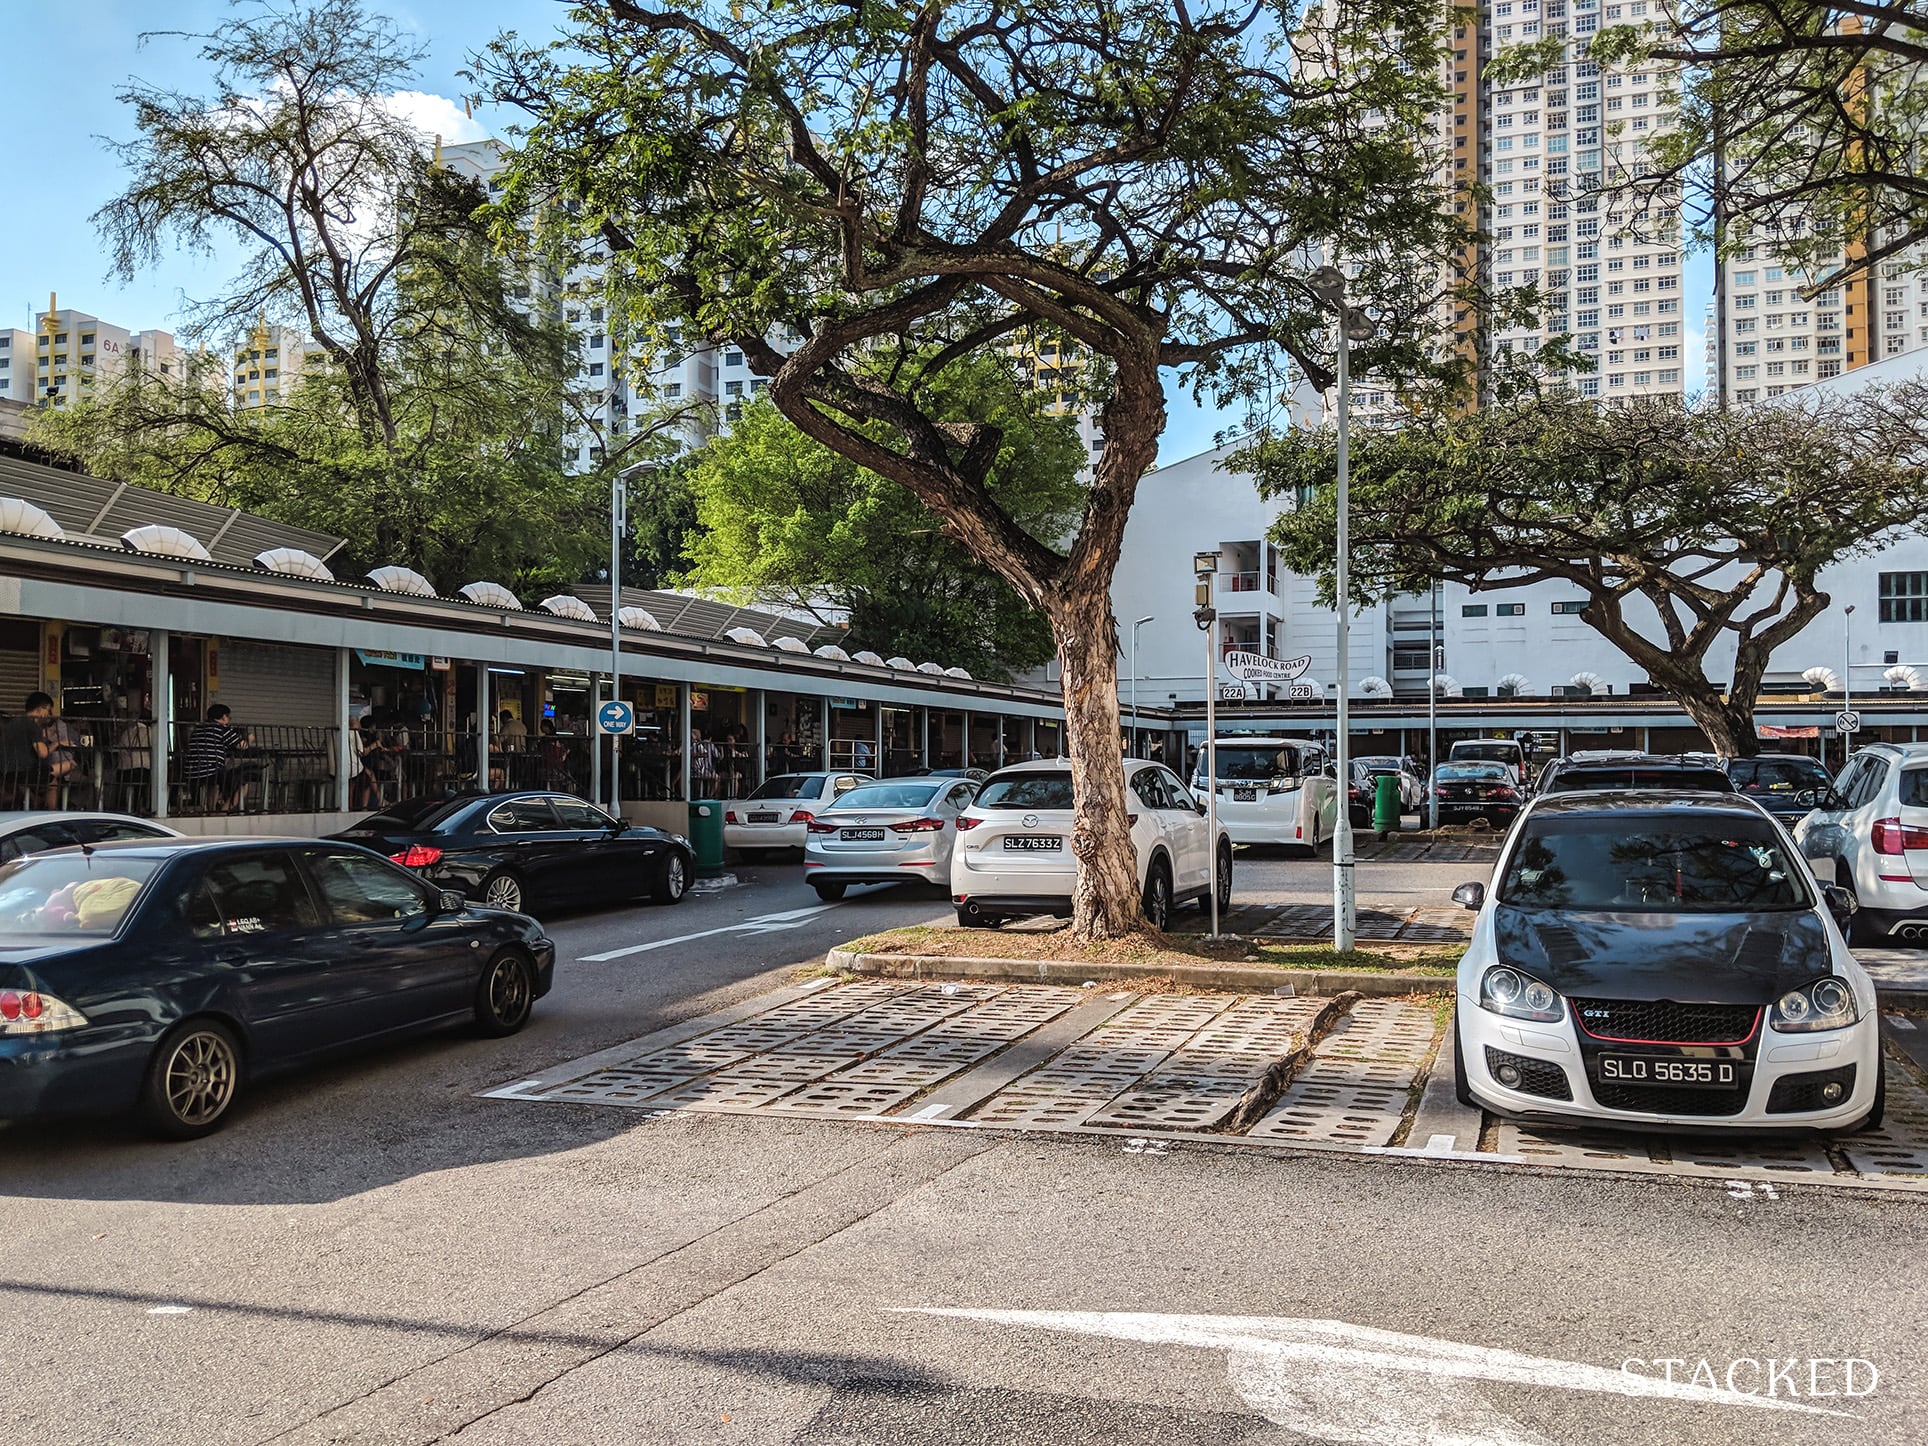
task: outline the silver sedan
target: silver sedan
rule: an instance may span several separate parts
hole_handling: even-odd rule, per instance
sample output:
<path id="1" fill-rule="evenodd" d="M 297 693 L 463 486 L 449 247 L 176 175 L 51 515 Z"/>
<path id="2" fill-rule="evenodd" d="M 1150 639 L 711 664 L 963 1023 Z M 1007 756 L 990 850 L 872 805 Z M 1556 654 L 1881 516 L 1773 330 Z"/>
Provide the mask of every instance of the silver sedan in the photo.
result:
<path id="1" fill-rule="evenodd" d="M 805 874 L 821 899 L 840 899 L 850 884 L 917 879 L 948 891 L 957 816 L 973 802 L 978 786 L 976 781 L 930 777 L 868 782 L 842 795 L 808 822 L 805 844 Z"/>

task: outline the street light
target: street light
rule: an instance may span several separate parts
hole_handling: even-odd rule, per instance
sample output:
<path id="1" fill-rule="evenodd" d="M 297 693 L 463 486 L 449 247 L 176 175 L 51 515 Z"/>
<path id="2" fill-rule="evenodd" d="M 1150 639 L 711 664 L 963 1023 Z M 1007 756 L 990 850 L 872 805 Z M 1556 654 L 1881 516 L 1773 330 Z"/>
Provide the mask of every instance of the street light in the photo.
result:
<path id="1" fill-rule="evenodd" d="M 1372 318 L 1345 301 L 1346 278 L 1338 268 L 1329 265 L 1319 268 L 1305 283 L 1317 301 L 1334 312 L 1337 325 L 1337 382 L 1338 400 L 1336 490 L 1336 566 L 1335 570 L 1337 694 L 1335 724 L 1336 738 L 1335 759 L 1340 802 L 1333 840 L 1335 949 L 1349 952 L 1355 941 L 1356 911 L 1353 872 L 1353 834 L 1350 812 L 1349 689 L 1349 407 L 1350 401 L 1349 344 L 1370 340 L 1376 328 Z"/>
<path id="2" fill-rule="evenodd" d="M 1219 562 L 1219 553 L 1200 551 L 1193 556 L 1196 584 L 1194 618 L 1206 639 L 1206 740 L 1200 755 L 1206 766 L 1209 870 L 1208 885 L 1210 932 L 1207 937 L 1215 939 L 1219 933 L 1217 874 L 1216 778 L 1215 715 L 1217 654 L 1216 645 L 1216 611 L 1212 604 L 1212 589 Z"/>
<path id="3" fill-rule="evenodd" d="M 1844 608 L 1844 667 L 1842 676 L 1844 713 L 1852 711 L 1851 672 L 1853 664 L 1851 635 L 1852 617 L 1856 605 L 1850 604 Z M 1851 756 L 1853 737 L 1852 733 L 1843 733 L 1843 759 L 1844 765 Z"/>
<path id="4" fill-rule="evenodd" d="M 1127 755 L 1135 757 L 1138 744 L 1138 717 L 1136 701 L 1137 677 L 1136 650 L 1139 630 L 1145 625 L 1156 620 L 1154 615 L 1148 615 L 1134 621 L 1131 628 L 1130 665 L 1130 745 L 1127 750 Z"/>
<path id="5" fill-rule="evenodd" d="M 626 525 L 626 487 L 632 477 L 653 469 L 655 464 L 646 460 L 621 469 L 612 477 L 610 581 L 611 700 L 620 702 L 621 642 L 620 622 L 621 542 Z M 620 735 L 611 733 L 611 772 L 609 795 L 612 816 L 621 818 L 620 789 Z"/>

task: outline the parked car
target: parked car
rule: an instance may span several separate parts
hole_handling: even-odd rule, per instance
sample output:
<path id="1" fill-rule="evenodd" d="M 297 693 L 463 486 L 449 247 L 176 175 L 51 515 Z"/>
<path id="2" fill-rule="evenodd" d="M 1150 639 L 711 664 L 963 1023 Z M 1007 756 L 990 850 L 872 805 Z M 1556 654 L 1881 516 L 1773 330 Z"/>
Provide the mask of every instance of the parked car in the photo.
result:
<path id="1" fill-rule="evenodd" d="M 1075 867 L 1068 840 L 1073 826 L 1074 793 L 1069 765 L 1060 758 L 1013 765 L 993 774 L 955 824 L 960 835 L 951 858 L 951 892 L 960 925 L 989 926 L 1017 916 L 1071 914 Z M 1124 766 L 1139 884 L 1148 920 L 1159 930 L 1168 926 L 1172 904 L 1194 899 L 1202 909 L 1210 907 L 1214 844 L 1203 808 L 1163 764 L 1126 758 Z M 1216 844 L 1217 898 L 1221 911 L 1231 905 L 1232 837 L 1221 819 Z"/>
<path id="2" fill-rule="evenodd" d="M 1320 745 L 1309 740 L 1278 737 L 1220 738 L 1200 749 L 1191 780 L 1191 794 L 1202 808 L 1210 790 L 1209 776 L 1217 784 L 1217 818 L 1234 843 L 1301 847 L 1310 855 L 1336 830 L 1340 792 L 1329 756 Z"/>
<path id="3" fill-rule="evenodd" d="M 1423 807 L 1427 782 L 1408 760 L 1392 755 L 1369 755 L 1357 759 L 1375 778 L 1386 773 L 1398 777 L 1402 812 L 1416 812 Z"/>
<path id="4" fill-rule="evenodd" d="M 838 900 L 852 883 L 901 882 L 912 877 L 948 890 L 956 821 L 978 792 L 976 782 L 947 776 L 870 781 L 841 795 L 806 825 L 805 867 L 809 881 L 821 899 Z"/>
<path id="5" fill-rule="evenodd" d="M 519 914 L 480 908 L 359 846 L 319 841 L 176 838 L 63 849 L 0 863 L 0 1118 L 136 1112 L 153 1131 L 180 1140 L 217 1129 L 254 1080 L 352 1045 L 467 1021 L 489 1036 L 519 1031 L 552 982 L 555 948 L 538 923 Z"/>
<path id="6" fill-rule="evenodd" d="M 0 811 L 0 863 L 31 853 L 43 852 L 63 847 L 129 840 L 180 837 L 177 831 L 155 821 L 121 814 L 96 812 Z"/>
<path id="7" fill-rule="evenodd" d="M 947 767 L 941 768 L 921 767 L 911 771 L 911 776 L 924 777 L 952 777 L 963 778 L 980 783 L 989 777 L 990 770 L 976 767 Z"/>
<path id="8" fill-rule="evenodd" d="M 611 902 L 646 895 L 660 903 L 680 903 L 694 874 L 694 852 L 685 836 L 622 821 L 567 793 L 535 792 L 454 793 L 406 799 L 330 837 L 375 849 L 438 888 L 450 889 L 493 907 L 523 912 L 563 904 Z"/>
<path id="9" fill-rule="evenodd" d="M 1832 784 L 1804 792 L 1802 797 L 1815 807 L 1796 826 L 1794 834 L 1805 856 L 1817 866 L 1831 866 L 1833 879 L 1857 900 L 1853 937 L 1855 942 L 1928 942 L 1928 743 L 1875 743 L 1856 751 Z"/>
<path id="10" fill-rule="evenodd" d="M 1637 1127 L 1845 1130 L 1880 1124 L 1885 1086 L 1874 985 L 1849 952 L 1841 930 L 1855 908 L 1846 892 L 1818 882 L 1783 827 L 1745 798 L 1632 790 L 1609 797 L 1593 794 L 1543 795 L 1528 806 L 1495 867 L 1493 885 L 1463 884 L 1453 898 L 1478 914 L 1457 978 L 1456 1083 L 1460 1101 L 1515 1118 Z"/>
<path id="11" fill-rule="evenodd" d="M 1446 761 L 1455 763 L 1470 762 L 1500 763 L 1512 769 L 1516 782 L 1524 785 L 1530 782 L 1527 757 L 1523 745 L 1513 740 L 1489 738 L 1456 741 L 1451 745 Z"/>
<path id="12" fill-rule="evenodd" d="M 724 814 L 723 843 L 747 858 L 787 849 L 803 849 L 806 843 L 805 827 L 821 808 L 827 807 L 836 797 L 868 781 L 868 776 L 847 771 L 789 773 L 772 776 L 741 800 L 728 805 Z"/>
<path id="13" fill-rule="evenodd" d="M 1716 763 L 1694 761 L 1685 757 L 1626 751 L 1577 752 L 1548 762 L 1535 782 L 1536 793 L 1634 789 L 1691 792 L 1733 793 L 1735 789 L 1725 770 Z"/>
<path id="14" fill-rule="evenodd" d="M 1513 769 L 1503 762 L 1444 762 L 1435 768 L 1432 785 L 1438 818 L 1442 822 L 1482 818 L 1495 825 L 1508 824 L 1516 817 L 1523 803 L 1523 790 Z"/>
<path id="15" fill-rule="evenodd" d="M 1737 792 L 1757 803 L 1782 821 L 1791 824 L 1807 814 L 1812 807 L 1816 791 L 1828 787 L 1831 780 L 1826 768 L 1814 757 L 1803 754 L 1764 754 L 1749 758 L 1722 759 L 1721 765 Z"/>

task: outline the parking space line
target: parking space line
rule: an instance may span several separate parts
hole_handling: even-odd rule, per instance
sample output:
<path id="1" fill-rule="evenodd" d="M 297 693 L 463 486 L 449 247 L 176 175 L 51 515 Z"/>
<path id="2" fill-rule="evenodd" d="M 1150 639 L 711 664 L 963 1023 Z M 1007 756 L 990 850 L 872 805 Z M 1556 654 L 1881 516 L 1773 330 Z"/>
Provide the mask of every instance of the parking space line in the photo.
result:
<path id="1" fill-rule="evenodd" d="M 837 902 L 823 904 L 763 915 L 710 929 L 674 937 L 655 940 L 594 954 L 579 956 L 574 963 L 600 963 L 726 934 L 737 933 L 757 934 L 775 932 L 801 927 L 806 920 L 841 905 Z"/>

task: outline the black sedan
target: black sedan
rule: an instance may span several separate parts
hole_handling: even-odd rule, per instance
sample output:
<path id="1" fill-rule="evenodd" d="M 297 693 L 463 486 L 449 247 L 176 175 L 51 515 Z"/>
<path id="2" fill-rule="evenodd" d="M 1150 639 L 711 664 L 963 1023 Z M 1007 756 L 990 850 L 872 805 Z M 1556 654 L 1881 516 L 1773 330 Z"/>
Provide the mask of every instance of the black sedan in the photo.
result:
<path id="1" fill-rule="evenodd" d="M 1434 769 L 1432 789 L 1439 820 L 1446 821 L 1483 818 L 1495 825 L 1510 823 L 1517 815 L 1522 805 L 1522 791 L 1517 777 L 1509 766 L 1499 762 L 1444 762 Z"/>
<path id="2" fill-rule="evenodd" d="M 1753 801 L 1790 826 L 1811 811 L 1815 791 L 1830 787 L 1831 779 L 1825 767 L 1814 757 L 1801 754 L 1764 754 L 1749 758 L 1729 758 L 1722 765 L 1735 790 Z"/>
<path id="3" fill-rule="evenodd" d="M 466 793 L 407 799 L 331 837 L 375 849 L 435 885 L 498 908 L 518 911 L 567 903 L 600 903 L 646 895 L 661 903 L 680 903 L 694 874 L 694 854 L 687 839 L 652 827 L 630 825 L 569 794 L 542 792 Z"/>
<path id="4" fill-rule="evenodd" d="M 366 850 L 329 842 L 225 838 L 118 843 L 32 855 L 0 865 L 0 1119 L 136 1111 L 153 1130 L 175 1139 L 194 1138 L 219 1127 L 250 1080 L 355 1045 L 468 1021 L 491 1037 L 517 1032 L 552 983 L 555 949 L 537 922 L 513 913 L 475 908 Z"/>

